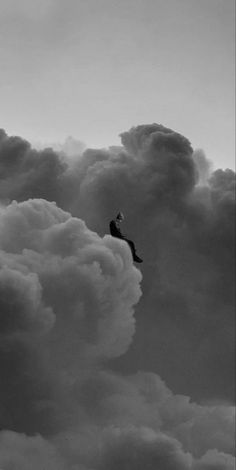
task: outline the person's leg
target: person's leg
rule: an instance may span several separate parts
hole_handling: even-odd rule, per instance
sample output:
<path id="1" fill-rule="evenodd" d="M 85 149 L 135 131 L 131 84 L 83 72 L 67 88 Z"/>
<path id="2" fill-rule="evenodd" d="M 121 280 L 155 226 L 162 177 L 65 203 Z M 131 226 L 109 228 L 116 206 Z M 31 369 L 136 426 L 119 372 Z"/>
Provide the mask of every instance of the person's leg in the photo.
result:
<path id="1" fill-rule="evenodd" d="M 134 244 L 131 240 L 127 239 L 125 239 L 125 240 L 128 244 L 130 248 L 133 255 L 134 256 L 136 252 L 136 249 Z"/>
<path id="2" fill-rule="evenodd" d="M 134 261 L 140 263 L 142 262 L 142 259 L 137 256 L 136 252 L 136 248 L 134 242 L 130 240 L 126 239 L 125 240 L 128 244 L 131 250 L 133 258 Z"/>

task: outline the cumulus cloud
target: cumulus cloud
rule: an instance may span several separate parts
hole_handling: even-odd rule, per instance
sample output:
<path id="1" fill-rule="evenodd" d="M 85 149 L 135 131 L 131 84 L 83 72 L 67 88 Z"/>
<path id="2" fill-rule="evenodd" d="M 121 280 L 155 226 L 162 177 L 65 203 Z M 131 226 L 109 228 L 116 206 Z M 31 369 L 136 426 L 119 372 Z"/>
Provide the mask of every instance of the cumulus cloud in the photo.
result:
<path id="1" fill-rule="evenodd" d="M 106 450 L 102 463 L 98 468 L 105 470 L 117 470 L 123 468 L 135 469 L 140 470 L 144 468 L 150 469 L 161 468 L 168 470 L 189 470 L 191 462 L 191 456 L 184 453 L 179 442 L 160 433 L 156 433 L 148 428 L 142 428 L 136 429 L 132 427 L 124 430 L 116 429 L 112 429 L 109 434 Z"/>
<path id="2" fill-rule="evenodd" d="M 12 299 L 12 290 L 20 290 L 16 297 L 24 306 L 24 313 L 36 318 L 40 316 L 37 312 L 40 304 L 40 296 L 46 305 L 48 316 L 56 315 L 61 311 L 60 322 L 64 322 L 63 315 L 67 315 L 65 320 L 70 326 L 72 333 L 76 324 L 77 335 L 86 338 L 86 321 L 90 321 L 91 331 L 87 331 L 88 336 L 91 335 L 91 350 L 93 344 L 109 355 L 118 355 L 125 350 L 133 333 L 132 306 L 138 301 L 140 294 L 139 283 L 141 279 L 140 272 L 133 268 L 131 261 L 131 256 L 125 243 L 113 239 L 109 236 L 102 239 L 95 233 L 88 230 L 84 222 L 71 216 L 60 209 L 54 204 L 43 200 L 30 200 L 19 204 L 14 202 L 2 210 L 0 226 L 0 239 L 3 252 L 3 268 L 1 272 L 2 288 L 6 290 L 6 303 Z M 20 318 L 20 306 L 16 303 L 11 310 L 12 317 L 15 310 Z M 108 339 L 103 331 L 108 327 L 110 332 Z M 113 336 L 112 331 L 113 326 L 117 329 Z M 100 340 L 100 334 L 105 336 Z M 66 309 L 62 306 L 67 303 Z"/>
<path id="3" fill-rule="evenodd" d="M 143 298 L 137 310 L 137 333 L 133 347 L 121 365 L 130 371 L 138 359 L 141 367 L 159 372 L 177 392 L 185 390 L 196 398 L 232 399 L 234 395 L 234 357 L 233 353 L 234 309 L 234 219 L 235 201 L 234 197 L 235 177 L 233 170 L 216 170 L 210 177 L 204 187 L 208 163 L 202 158 L 205 168 L 199 178 L 199 171 L 189 143 L 185 138 L 162 126 L 155 124 L 149 126 L 139 126 L 122 135 L 122 141 L 125 147 L 120 153 L 104 151 L 87 151 L 77 165 L 82 170 L 79 194 L 72 209 L 81 213 L 91 227 L 101 233 L 106 232 L 109 219 L 120 209 L 126 214 L 124 230 L 136 241 L 145 263 L 141 268 L 144 274 L 143 287 Z"/>
<path id="4" fill-rule="evenodd" d="M 46 144 L 41 142 L 34 142 L 33 145 L 36 149 L 41 151 L 45 149 L 46 148 L 44 147 L 53 149 L 56 152 L 67 157 L 69 157 L 69 161 L 77 157 L 83 153 L 86 147 L 86 145 L 81 141 L 71 136 L 68 136 L 63 143 L 55 142 L 47 142 Z"/>
<path id="5" fill-rule="evenodd" d="M 211 161 L 206 158 L 205 152 L 201 149 L 196 149 L 193 153 L 193 158 L 196 168 L 197 175 L 198 179 L 198 184 L 202 187 L 207 186 L 208 184 L 208 180 L 213 170 L 213 166 Z"/>
<path id="6" fill-rule="evenodd" d="M 79 401 L 92 423 L 98 426 L 102 424 L 104 427 L 114 425 L 120 429 L 127 429 L 131 425 L 138 429 L 143 426 L 159 433 L 167 434 L 180 443 L 185 451 L 198 458 L 202 457 L 209 448 L 215 448 L 230 455 L 234 453 L 234 407 L 227 405 L 200 405 L 191 401 L 189 397 L 182 395 L 175 395 L 157 374 L 140 372 L 134 375 L 122 377 L 110 372 L 103 371 L 88 377 L 81 383 L 75 383 L 75 393 Z"/>
<path id="7" fill-rule="evenodd" d="M 175 470 L 233 470 L 233 448 L 234 410 L 230 401 L 233 396 L 234 344 L 234 244 L 235 176 L 232 170 L 218 170 L 212 173 L 204 153 L 194 150 L 185 137 L 159 124 L 137 126 L 121 135 L 122 147 L 96 150 L 88 149 L 72 160 L 50 149 L 37 151 L 20 137 L 8 137 L 3 130 L 0 136 L 0 201 L 0 320 L 1 332 L 0 360 L 2 384 L 0 395 L 0 467 L 25 469 L 108 470 L 123 468 L 136 469 L 141 468 Z M 124 230 L 136 243 L 143 260 L 142 273 L 134 267 L 129 248 L 124 241 L 113 238 L 107 234 L 109 221 L 120 210 L 125 213 Z"/>
<path id="8" fill-rule="evenodd" d="M 51 149 L 47 149 L 40 151 L 32 149 L 29 143 L 19 137 L 8 137 L 4 131 L 0 130 L 0 175 L 1 180 L 0 195 L 0 200 L 8 202 L 15 199 L 19 201 L 25 200 L 31 197 L 43 197 L 49 200 L 54 200 L 58 198 L 61 190 L 60 179 L 65 169 L 65 165 L 56 153 Z"/>
<path id="9" fill-rule="evenodd" d="M 65 467 L 53 445 L 52 445 L 40 436 L 30 437 L 23 434 L 18 434 L 10 431 L 0 432 L 0 464 L 3 469 L 7 468 L 11 469 L 16 468 L 20 470 L 41 470 L 45 469 L 56 470 L 66 470 L 66 467 Z"/>
<path id="10" fill-rule="evenodd" d="M 0 280 L 1 302 L 1 333 L 3 352 L 3 366 L 6 390 L 2 389 L 5 406 L 4 414 L 7 422 L 7 400 L 13 407 L 14 400 L 8 397 L 14 378 L 15 371 L 10 366 L 12 360 L 18 363 L 16 385 L 23 396 L 25 368 L 27 372 L 29 390 L 25 402 L 28 398 L 32 387 L 32 400 L 39 401 L 43 386 L 43 371 L 32 375 L 32 361 L 28 364 L 28 354 L 35 355 L 35 340 L 39 349 L 50 349 L 56 363 L 76 368 L 79 361 L 84 360 L 98 361 L 124 353 L 131 342 L 134 330 L 133 305 L 139 300 L 141 275 L 132 265 L 129 250 L 125 243 L 114 240 L 109 236 L 102 239 L 95 233 L 88 230 L 84 222 L 69 215 L 55 205 L 44 200 L 30 200 L 20 203 L 14 202 L 1 210 L 0 224 L 1 262 Z M 13 428 L 20 429 L 24 423 L 16 421 Z M 18 409 L 19 400 L 14 403 L 15 416 Z M 48 400 L 52 398 L 48 390 Z M 32 413 L 36 411 L 34 402 Z"/>
<path id="11" fill-rule="evenodd" d="M 235 468 L 235 459 L 230 455 L 225 454 L 221 452 L 219 452 L 214 449 L 215 450 L 210 450 L 197 462 L 196 462 L 194 466 L 193 465 L 194 470 L 234 470 Z"/>

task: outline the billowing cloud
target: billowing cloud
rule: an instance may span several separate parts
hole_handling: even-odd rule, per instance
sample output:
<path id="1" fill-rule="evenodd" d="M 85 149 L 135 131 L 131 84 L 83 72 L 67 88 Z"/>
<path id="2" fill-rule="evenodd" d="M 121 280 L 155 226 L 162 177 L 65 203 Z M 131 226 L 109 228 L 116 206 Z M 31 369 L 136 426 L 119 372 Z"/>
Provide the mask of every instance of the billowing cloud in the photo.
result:
<path id="1" fill-rule="evenodd" d="M 130 253 L 125 243 L 114 240 L 109 236 L 102 239 L 95 233 L 88 230 L 83 221 L 73 218 L 55 205 L 44 200 L 31 200 L 21 203 L 14 202 L 1 210 L 0 223 L 1 262 L 0 281 L 1 303 L 1 327 L 2 369 L 6 377 L 1 392 L 3 404 L 3 420 L 5 427 L 11 425 L 11 429 L 25 430 L 24 415 L 21 404 L 29 408 L 32 400 L 32 431 L 38 419 L 43 416 L 42 406 L 47 409 L 53 396 L 48 371 L 43 370 L 41 349 L 54 357 L 54 368 L 59 361 L 62 367 L 77 368 L 77 362 L 92 360 L 97 362 L 109 357 L 114 357 L 125 352 L 132 339 L 134 329 L 133 306 L 139 299 L 141 275 L 132 265 Z M 16 386 L 13 395 L 8 393 L 16 380 Z M 10 416 L 9 405 L 14 411 L 14 417 Z M 28 391 L 24 397 L 24 387 L 27 385 Z M 38 359 L 37 347 L 40 352 Z M 38 372 L 36 366 L 39 360 Z"/>
<path id="2" fill-rule="evenodd" d="M 141 368 L 158 371 L 176 391 L 183 391 L 200 398 L 232 399 L 234 395 L 234 338 L 234 215 L 235 205 L 234 194 L 235 176 L 232 170 L 219 170 L 213 173 L 204 187 L 203 176 L 207 173 L 208 165 L 203 156 L 201 174 L 187 139 L 156 124 L 149 126 L 141 126 L 121 135 L 125 149 L 115 152 L 87 150 L 78 164 L 82 175 L 79 192 L 72 209 L 80 212 L 90 226 L 101 233 L 106 233 L 109 219 L 120 209 L 125 213 L 124 231 L 134 239 L 145 262 L 141 269 L 144 275 L 143 286 L 143 297 L 137 311 L 137 332 L 133 346 L 121 365 L 130 372 L 138 360 Z"/>
<path id="3" fill-rule="evenodd" d="M 188 140 L 176 132 L 157 124 L 139 126 L 121 135 L 123 146 L 97 150 L 86 149 L 83 154 L 69 161 L 52 150 L 35 151 L 25 140 L 1 133 L 0 158 L 1 179 L 0 236 L 0 359 L 2 386 L 0 392 L 0 467 L 25 469 L 96 470 L 137 469 L 196 470 L 232 470 L 234 463 L 234 411 L 232 407 L 234 358 L 234 194 L 235 176 L 232 170 L 217 170 L 211 174 L 210 165 L 202 152 L 193 150 Z M 115 239 L 108 235 L 108 223 L 119 209 L 125 214 L 124 230 L 135 242 L 144 262 L 139 270 L 134 267 L 129 248 L 124 241 Z"/>
<path id="4" fill-rule="evenodd" d="M 2 249 L 7 253 L 4 259 L 5 264 L 9 258 L 9 265 L 30 273 L 31 276 L 37 277 L 41 286 L 43 299 L 46 305 L 56 316 L 55 330 L 64 335 L 67 328 L 71 347 L 82 341 L 91 352 L 97 356 L 111 357 L 122 354 L 129 344 L 134 332 L 134 324 L 132 307 L 138 300 L 140 296 L 139 283 L 141 279 L 140 272 L 133 268 L 131 261 L 131 255 L 127 246 L 124 242 L 117 241 L 108 236 L 102 239 L 95 233 L 88 230 L 84 222 L 59 209 L 55 204 L 42 200 L 30 200 L 19 204 L 14 202 L 1 212 L 0 237 Z M 15 283 L 21 286 L 18 278 Z M 57 327 L 60 322 L 61 333 Z M 31 295 L 29 289 L 27 295 Z"/>
<path id="5" fill-rule="evenodd" d="M 203 187 L 208 185 L 208 180 L 213 170 L 213 166 L 211 161 L 207 159 L 206 155 L 202 149 L 196 149 L 193 153 L 193 158 L 196 168 L 198 179 L 198 184 L 202 187 L 203 185 Z"/>
<path id="6" fill-rule="evenodd" d="M 4 131 L 0 129 L 0 178 L 1 182 L 0 191 L 0 200 L 5 201 L 10 201 L 14 199 L 21 201 L 25 200 L 31 197 L 43 197 L 51 201 L 59 198 L 61 188 L 60 179 L 65 169 L 65 165 L 56 153 L 51 149 L 47 149 L 40 151 L 32 149 L 29 143 L 19 137 L 8 137 Z"/>
<path id="7" fill-rule="evenodd" d="M 218 170 L 210 175 L 210 164 L 200 151 L 193 153 L 188 140 L 176 133 L 157 124 L 139 126 L 121 135 L 124 149 L 106 150 L 87 150 L 68 176 L 71 182 L 70 210 L 84 218 L 90 227 L 102 234 L 107 232 L 109 221 L 120 208 L 125 214 L 124 231 L 137 242 L 138 249 L 145 262 L 142 267 L 143 277 L 143 296 L 137 310 L 137 332 L 133 346 L 120 364 L 123 370 L 132 371 L 138 360 L 141 368 L 154 370 L 161 374 L 176 391 L 186 391 L 197 399 L 232 399 L 234 395 L 234 280 L 234 247 L 235 175 L 232 170 Z"/>
<path id="8" fill-rule="evenodd" d="M 82 382 L 75 383 L 75 392 L 89 419 L 96 425 L 110 426 L 114 425 L 122 429 L 130 426 L 131 424 L 137 428 L 144 426 L 156 432 L 166 434 L 181 443 L 186 452 L 199 458 L 203 456 L 211 447 L 231 455 L 234 451 L 234 407 L 227 405 L 200 405 L 191 401 L 189 397 L 182 395 L 174 395 L 158 375 L 151 373 L 138 373 L 134 375 L 123 377 L 107 372 L 100 372 L 91 376 Z"/>
<path id="9" fill-rule="evenodd" d="M 194 470 L 234 470 L 235 468 L 235 459 L 230 455 L 225 454 L 221 452 L 219 452 L 214 449 L 209 451 L 197 462 L 195 464 L 193 467 Z"/>
<path id="10" fill-rule="evenodd" d="M 16 468 L 20 470 L 41 470 L 45 469 L 56 470 L 66 470 L 66 468 L 53 445 L 52 445 L 40 436 L 31 437 L 21 434 L 19 434 L 9 431 L 0 432 L 0 464 L 3 469 L 9 468 L 10 469 Z"/>
<path id="11" fill-rule="evenodd" d="M 162 468 L 168 470 L 186 470 L 190 469 L 191 460 L 191 456 L 184 453 L 178 441 L 175 440 L 159 433 L 158 434 L 147 428 L 142 428 L 136 429 L 132 427 L 124 430 L 116 429 L 110 430 L 108 441 L 105 454 L 102 463 L 98 468 L 105 470 L 117 470 L 125 467 L 134 470 L 140 470 L 144 468 L 152 470 L 158 468 Z"/>
<path id="12" fill-rule="evenodd" d="M 36 149 L 41 151 L 45 149 L 46 148 L 44 147 L 53 149 L 56 152 L 63 156 L 69 157 L 69 162 L 71 158 L 72 159 L 78 158 L 84 151 L 86 147 L 86 145 L 81 141 L 71 136 L 68 136 L 63 143 L 55 142 L 47 142 L 46 144 L 41 142 L 34 142 L 33 145 Z"/>

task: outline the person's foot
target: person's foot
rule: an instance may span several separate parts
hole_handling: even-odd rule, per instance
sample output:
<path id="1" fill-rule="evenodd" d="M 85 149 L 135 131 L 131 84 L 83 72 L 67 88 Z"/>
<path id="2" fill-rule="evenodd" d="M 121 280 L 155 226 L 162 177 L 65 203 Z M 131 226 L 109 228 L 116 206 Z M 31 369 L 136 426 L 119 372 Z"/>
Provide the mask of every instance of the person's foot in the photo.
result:
<path id="1" fill-rule="evenodd" d="M 142 263 L 144 261 L 135 254 L 134 257 L 134 261 L 138 263 Z"/>

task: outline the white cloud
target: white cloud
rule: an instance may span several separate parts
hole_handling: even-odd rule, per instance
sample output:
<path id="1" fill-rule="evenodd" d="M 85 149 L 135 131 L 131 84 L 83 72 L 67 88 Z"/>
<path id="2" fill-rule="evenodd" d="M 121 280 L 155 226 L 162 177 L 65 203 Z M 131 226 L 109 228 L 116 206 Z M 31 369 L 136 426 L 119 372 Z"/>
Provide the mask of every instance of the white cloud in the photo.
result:
<path id="1" fill-rule="evenodd" d="M 76 361 L 77 354 L 83 353 L 94 358 L 112 357 L 124 353 L 131 341 L 134 330 L 133 305 L 138 302 L 141 293 L 140 289 L 141 273 L 133 267 L 129 249 L 125 243 L 106 236 L 102 239 L 95 233 L 90 231 L 82 221 L 69 215 L 52 203 L 42 200 L 30 200 L 19 204 L 14 202 L 2 211 L 0 222 L 0 241 L 3 252 L 4 269 L 14 270 L 18 285 L 22 285 L 22 278 L 34 281 L 34 289 L 23 287 L 29 297 L 36 294 L 36 308 L 40 302 L 38 297 L 42 295 L 42 302 L 49 312 L 54 312 L 55 317 L 54 334 L 56 338 L 56 344 L 60 343 L 60 354 L 68 356 L 72 362 Z"/>

